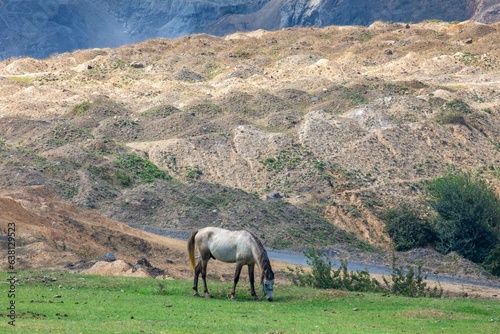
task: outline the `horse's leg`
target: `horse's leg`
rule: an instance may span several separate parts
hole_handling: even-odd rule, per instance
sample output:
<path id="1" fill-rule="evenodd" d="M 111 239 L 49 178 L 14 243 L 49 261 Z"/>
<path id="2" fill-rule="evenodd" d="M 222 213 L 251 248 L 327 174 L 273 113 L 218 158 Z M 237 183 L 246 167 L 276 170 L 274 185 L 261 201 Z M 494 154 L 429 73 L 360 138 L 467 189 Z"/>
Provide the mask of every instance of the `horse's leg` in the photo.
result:
<path id="1" fill-rule="evenodd" d="M 195 269 L 194 281 L 193 288 L 194 292 L 194 296 L 198 297 L 200 296 L 198 292 L 198 282 L 199 276 L 201 272 L 201 259 L 196 266 Z"/>
<path id="2" fill-rule="evenodd" d="M 207 268 L 207 266 L 209 259 L 203 259 L 202 257 L 201 264 L 201 273 L 204 285 L 204 294 L 206 299 L 211 298 L 211 296 L 209 293 L 206 280 Z"/>
<path id="3" fill-rule="evenodd" d="M 256 300 L 260 300 L 260 299 L 256 293 L 255 291 L 254 280 L 254 271 L 255 265 L 248 265 L 248 269 L 250 285 L 251 289 L 251 294 L 254 298 Z"/>
<path id="4" fill-rule="evenodd" d="M 234 281 L 233 286 L 231 290 L 231 300 L 236 300 L 235 296 L 235 292 L 236 286 L 239 280 L 240 275 L 243 265 L 239 263 L 237 263 L 234 277 Z"/>

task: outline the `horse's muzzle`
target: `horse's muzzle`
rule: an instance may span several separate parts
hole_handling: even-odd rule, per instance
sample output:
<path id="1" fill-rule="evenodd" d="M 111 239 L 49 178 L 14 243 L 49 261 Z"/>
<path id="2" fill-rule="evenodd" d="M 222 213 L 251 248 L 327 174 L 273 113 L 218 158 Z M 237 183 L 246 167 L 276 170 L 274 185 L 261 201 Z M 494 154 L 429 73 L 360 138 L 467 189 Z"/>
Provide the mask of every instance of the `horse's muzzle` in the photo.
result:
<path id="1" fill-rule="evenodd" d="M 263 293 L 265 294 L 266 298 L 268 301 L 272 301 L 273 299 L 273 291 L 274 279 L 272 280 L 264 280 L 262 287 L 263 289 Z"/>

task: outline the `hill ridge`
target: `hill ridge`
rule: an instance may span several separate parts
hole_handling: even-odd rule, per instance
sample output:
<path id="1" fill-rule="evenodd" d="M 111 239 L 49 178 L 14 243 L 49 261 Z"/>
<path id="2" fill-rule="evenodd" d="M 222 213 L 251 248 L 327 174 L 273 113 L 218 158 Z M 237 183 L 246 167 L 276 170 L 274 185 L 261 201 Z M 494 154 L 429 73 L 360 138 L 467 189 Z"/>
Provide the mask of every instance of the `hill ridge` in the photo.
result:
<path id="1" fill-rule="evenodd" d="M 290 27 L 321 27 L 333 25 L 359 25 L 368 26 L 377 21 L 385 21 L 410 23 L 428 20 L 439 20 L 453 22 L 472 20 L 485 23 L 494 23 L 500 20 L 500 4 L 494 0 L 429 0 L 417 2 L 402 0 L 387 0 L 381 1 L 359 0 L 355 3 L 344 0 L 299 1 L 295 0 L 256 0 L 250 1 L 220 0 L 212 1 L 184 0 L 153 2 L 145 2 L 131 1 L 119 4 L 109 1 L 82 0 L 78 1 L 48 0 L 24 0 L 21 5 L 18 0 L 5 0 L 0 2 L 0 38 L 2 45 L 0 52 L 0 60 L 28 55 L 37 58 L 45 58 L 57 53 L 62 53 L 79 49 L 115 47 L 161 37 L 173 38 L 200 33 L 205 33 L 221 36 L 240 31 L 251 31 L 259 29 L 278 30 Z"/>

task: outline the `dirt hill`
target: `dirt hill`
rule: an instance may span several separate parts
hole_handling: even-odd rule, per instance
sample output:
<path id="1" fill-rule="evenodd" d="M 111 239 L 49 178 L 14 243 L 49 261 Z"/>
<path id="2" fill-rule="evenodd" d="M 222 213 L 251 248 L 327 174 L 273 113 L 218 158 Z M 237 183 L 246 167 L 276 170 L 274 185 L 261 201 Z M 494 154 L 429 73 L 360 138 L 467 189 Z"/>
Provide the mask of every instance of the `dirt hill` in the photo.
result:
<path id="1" fill-rule="evenodd" d="M 155 259 L 155 265 L 176 267 L 171 258 L 182 258 L 184 254 L 184 242 L 179 241 L 136 230 L 128 226 L 109 219 L 93 210 L 79 208 L 57 197 L 43 186 L 2 188 L 0 194 L 0 202 L 2 229 L 2 233 L 7 234 L 6 225 L 15 226 L 16 260 L 15 269 L 32 268 L 43 270 L 67 268 L 85 268 L 88 264 L 84 260 L 96 260 L 110 252 L 114 252 L 118 258 L 134 263 L 139 258 L 147 256 Z M 177 265 L 185 267 L 184 263 L 177 263 Z"/>
<path id="2" fill-rule="evenodd" d="M 415 25 L 377 22 L 366 28 L 358 26 L 257 31 L 220 37 L 197 35 L 172 40 L 158 39 L 114 49 L 93 49 L 61 54 L 42 60 L 24 58 L 0 62 L 0 156 L 0 184 L 3 188 L 43 185 L 63 200 L 126 223 L 181 230 L 210 225 L 247 228 L 259 235 L 267 246 L 282 247 L 313 244 L 327 247 L 354 240 L 352 233 L 374 245 L 390 249 L 378 213 L 401 200 L 425 207 L 425 183 L 452 169 L 465 169 L 479 175 L 500 190 L 500 49 L 500 25 L 465 22 L 453 24 L 431 21 Z"/>

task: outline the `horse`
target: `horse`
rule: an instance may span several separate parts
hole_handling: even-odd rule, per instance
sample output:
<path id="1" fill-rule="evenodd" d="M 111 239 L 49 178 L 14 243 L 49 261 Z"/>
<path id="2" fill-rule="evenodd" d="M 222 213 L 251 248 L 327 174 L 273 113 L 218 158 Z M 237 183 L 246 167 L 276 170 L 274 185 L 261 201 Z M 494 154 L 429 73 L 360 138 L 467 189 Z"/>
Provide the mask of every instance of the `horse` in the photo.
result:
<path id="1" fill-rule="evenodd" d="M 207 286 L 206 277 L 208 261 L 212 258 L 227 263 L 236 263 L 236 267 L 233 286 L 231 290 L 231 300 L 236 300 L 235 295 L 236 286 L 243 266 L 247 264 L 251 290 L 251 294 L 255 300 L 260 300 L 255 291 L 254 282 L 254 272 L 255 264 L 257 264 L 261 273 L 260 282 L 267 300 L 272 302 L 273 298 L 274 272 L 272 270 L 270 261 L 266 251 L 258 238 L 250 232 L 244 230 L 240 231 L 232 231 L 215 227 L 206 227 L 196 231 L 193 231 L 189 238 L 187 243 L 188 253 L 192 268 L 194 271 L 194 283 L 193 288 L 195 296 L 199 297 L 198 288 L 198 279 L 201 272 L 203 281 L 205 298 L 211 298 Z M 200 256 L 199 262 L 195 265 L 195 248 L 197 248 Z"/>

